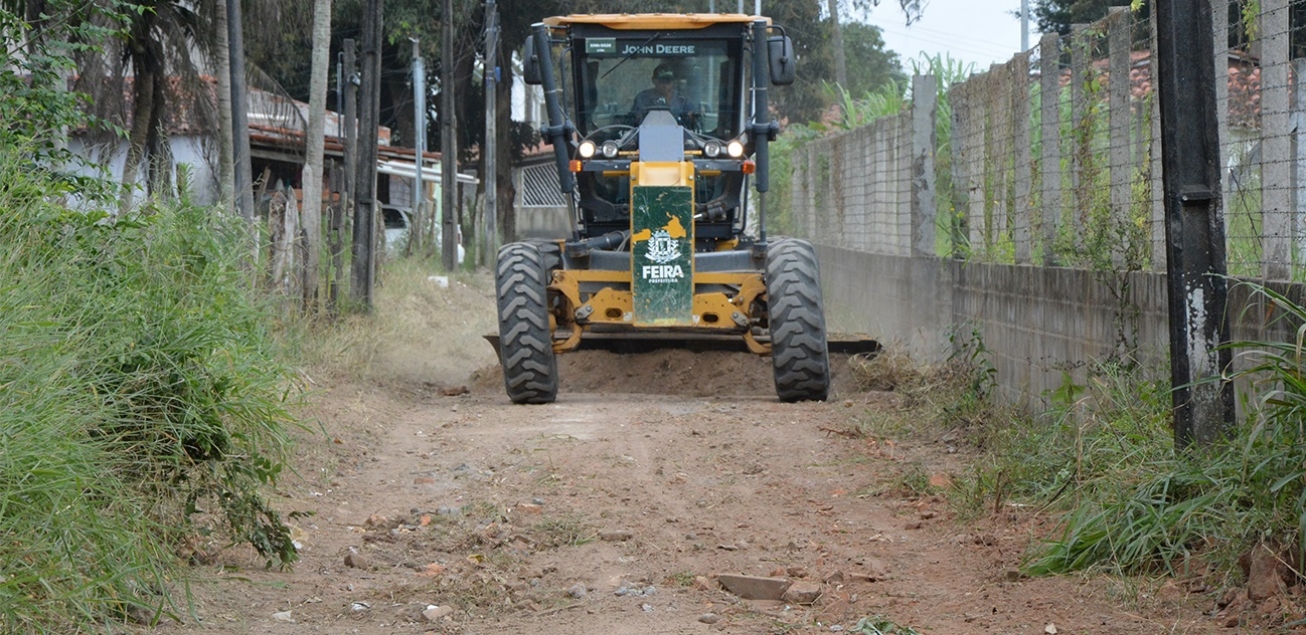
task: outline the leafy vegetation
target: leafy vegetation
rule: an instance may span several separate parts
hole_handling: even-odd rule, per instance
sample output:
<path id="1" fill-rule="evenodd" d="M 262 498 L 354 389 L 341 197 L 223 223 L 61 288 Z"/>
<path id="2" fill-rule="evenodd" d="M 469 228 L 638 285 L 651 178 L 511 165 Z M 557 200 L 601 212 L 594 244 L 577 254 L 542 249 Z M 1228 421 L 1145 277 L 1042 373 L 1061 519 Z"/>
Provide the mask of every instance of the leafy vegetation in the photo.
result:
<path id="1" fill-rule="evenodd" d="M 167 606 L 179 547 L 202 532 L 251 545 L 273 562 L 288 564 L 297 558 L 287 528 L 258 491 L 279 476 L 285 456 L 289 374 L 277 358 L 268 325 L 275 322 L 249 296 L 250 287 L 238 259 L 244 229 L 227 217 L 196 206 L 153 207 L 125 216 L 70 211 L 49 202 L 59 186 L 43 171 L 34 171 L 21 147 L 0 150 L 0 278 L 6 281 L 0 300 L 0 476 L 0 532 L 8 537 L 0 546 L 0 621 L 8 632 L 66 630 L 59 621 L 159 614 Z"/>

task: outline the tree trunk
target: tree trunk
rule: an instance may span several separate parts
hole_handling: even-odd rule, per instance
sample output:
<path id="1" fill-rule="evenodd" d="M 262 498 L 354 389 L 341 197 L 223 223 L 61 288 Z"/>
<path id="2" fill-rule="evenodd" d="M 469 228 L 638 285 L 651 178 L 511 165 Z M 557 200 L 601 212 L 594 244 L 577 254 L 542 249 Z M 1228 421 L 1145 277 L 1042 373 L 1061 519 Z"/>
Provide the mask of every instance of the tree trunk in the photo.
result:
<path id="1" fill-rule="evenodd" d="M 232 131 L 232 105 L 230 53 L 227 20 L 227 8 L 225 2 L 216 2 L 215 6 L 217 38 L 215 37 L 216 48 L 215 53 L 217 86 L 218 130 L 218 178 L 220 205 L 234 207 L 235 192 L 234 179 L 234 141 Z"/>
<path id="2" fill-rule="evenodd" d="M 127 211 L 133 200 L 135 191 L 132 186 L 136 183 L 149 135 L 151 122 L 153 115 L 154 84 L 155 78 L 153 71 L 143 64 L 134 63 L 137 72 L 133 81 L 132 124 L 128 139 L 128 148 L 122 175 L 123 190 L 120 205 L 121 211 Z"/>
<path id="3" fill-rule="evenodd" d="M 839 13 L 839 0 L 828 0 L 828 7 L 832 24 L 832 45 L 834 56 L 836 82 L 844 89 L 848 89 L 846 58 Z"/>
<path id="4" fill-rule="evenodd" d="M 303 193 L 302 224 L 305 235 L 304 285 L 303 292 L 305 310 L 310 313 L 315 310 L 318 290 L 318 274 L 321 232 L 320 228 L 322 193 L 325 113 L 329 56 L 331 16 L 331 0 L 315 0 L 308 128 L 306 135 L 306 162 L 303 173 Z"/>
<path id="5" fill-rule="evenodd" d="M 167 82 L 162 75 L 157 75 L 153 84 L 153 102 L 155 106 L 152 110 L 146 147 L 146 183 L 150 195 L 157 198 L 172 199 L 172 172 L 173 164 L 166 119 L 163 115 L 168 101 Z"/>
<path id="6" fill-rule="evenodd" d="M 517 239 L 515 198 L 516 192 L 512 177 L 513 159 L 512 130 L 513 126 L 509 116 L 511 112 L 512 86 L 514 79 L 512 73 L 505 72 L 496 84 L 496 107 L 500 115 L 500 121 L 506 124 L 496 127 L 497 147 L 496 160 L 497 220 L 499 227 L 499 235 L 504 243 L 511 242 Z M 495 254 L 487 254 L 488 258 L 493 258 Z"/>

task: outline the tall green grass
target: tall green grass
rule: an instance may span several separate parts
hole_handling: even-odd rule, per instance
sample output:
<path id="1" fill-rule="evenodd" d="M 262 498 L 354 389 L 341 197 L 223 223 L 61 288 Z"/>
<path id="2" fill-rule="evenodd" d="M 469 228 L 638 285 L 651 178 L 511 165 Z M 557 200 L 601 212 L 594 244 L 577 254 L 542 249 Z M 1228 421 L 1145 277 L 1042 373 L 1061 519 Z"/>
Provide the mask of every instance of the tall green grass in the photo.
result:
<path id="1" fill-rule="evenodd" d="M 1306 377 L 1303 373 L 1306 309 L 1273 290 L 1253 285 L 1254 289 L 1296 333 L 1294 341 L 1239 342 L 1231 345 L 1252 362 L 1236 375 L 1249 380 L 1259 397 L 1225 441 L 1175 454 L 1169 425 L 1168 393 L 1150 393 L 1161 398 L 1143 417 L 1137 412 L 1086 431 L 1087 445 L 1102 451 L 1084 455 L 1079 472 L 1091 476 L 1077 485 L 1060 533 L 1035 553 L 1028 563 L 1029 573 L 1056 573 L 1096 567 L 1126 573 L 1176 573 L 1197 561 L 1231 573 L 1238 558 L 1257 545 L 1267 545 L 1302 572 L 1306 541 L 1306 460 L 1301 451 L 1306 435 Z M 1112 390 L 1115 407 L 1105 411 L 1129 414 L 1125 405 L 1139 402 L 1124 383 Z"/>
<path id="2" fill-rule="evenodd" d="M 0 150 L 0 628 L 6 632 L 72 632 L 109 618 L 157 619 L 169 611 L 177 577 L 177 547 L 201 530 L 253 545 L 272 562 L 289 563 L 296 558 L 288 531 L 258 490 L 278 477 L 285 455 L 289 374 L 278 358 L 268 326 L 275 322 L 252 297 L 249 278 L 239 263 L 245 230 L 222 213 L 184 203 L 150 207 L 126 216 L 70 211 L 51 202 L 63 195 L 61 182 L 33 166 L 20 149 Z"/>

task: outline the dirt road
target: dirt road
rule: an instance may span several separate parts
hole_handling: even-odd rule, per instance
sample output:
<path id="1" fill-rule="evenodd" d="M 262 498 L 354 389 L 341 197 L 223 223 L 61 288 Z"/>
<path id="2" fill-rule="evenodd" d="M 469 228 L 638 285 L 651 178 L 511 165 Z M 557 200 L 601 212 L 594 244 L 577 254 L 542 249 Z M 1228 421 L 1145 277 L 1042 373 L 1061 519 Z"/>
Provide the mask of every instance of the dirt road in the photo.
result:
<path id="1" fill-rule="evenodd" d="M 280 509 L 314 514 L 294 521 L 303 559 L 290 571 L 265 571 L 251 553 L 227 549 L 196 569 L 196 614 L 157 633 L 532 633 L 543 634 L 874 632 L 869 622 L 913 628 L 920 633 L 1140 633 L 1221 631 L 1208 616 L 1210 597 L 1186 595 L 1181 586 L 1120 583 L 1098 578 L 1023 579 L 1016 568 L 1033 536 L 1048 529 L 1037 515 L 1014 507 L 959 524 L 945 501 L 951 484 L 966 475 L 965 453 L 942 442 L 858 436 L 857 427 L 898 407 L 892 393 L 856 392 L 838 363 L 836 397 L 825 403 L 781 404 L 773 397 L 768 360 L 740 354 L 673 352 L 626 357 L 583 352 L 561 358 L 562 392 L 553 406 L 511 406 L 493 370 L 464 381 L 469 393 L 446 397 L 457 382 L 425 383 L 406 371 L 320 387 L 312 410 L 324 432 L 301 441 L 296 477 L 283 484 Z M 791 594 L 781 600 L 745 599 L 748 590 L 722 588 L 723 574 L 781 578 Z M 406 347 L 405 357 L 438 359 L 438 353 Z"/>

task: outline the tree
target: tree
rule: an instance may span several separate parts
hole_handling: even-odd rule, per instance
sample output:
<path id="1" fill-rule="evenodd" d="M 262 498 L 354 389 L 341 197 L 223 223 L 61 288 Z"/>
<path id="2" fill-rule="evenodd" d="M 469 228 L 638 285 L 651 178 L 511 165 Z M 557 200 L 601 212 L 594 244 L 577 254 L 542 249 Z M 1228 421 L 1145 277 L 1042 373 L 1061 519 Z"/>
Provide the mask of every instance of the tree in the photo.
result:
<path id="1" fill-rule="evenodd" d="M 313 309 L 318 286 L 317 278 L 320 248 L 320 227 L 323 173 L 324 130 L 331 21 L 331 0 L 315 0 L 310 90 L 309 113 L 306 135 L 306 161 L 303 172 L 303 226 L 307 240 L 305 251 L 304 304 L 306 312 Z"/>
<path id="2" fill-rule="evenodd" d="M 846 88 L 851 95 L 859 97 L 867 93 L 876 91 L 891 81 L 900 86 L 906 85 L 907 77 L 898 54 L 887 50 L 879 28 L 860 22 L 851 22 L 843 26 L 845 46 L 848 57 L 859 61 L 848 72 Z"/>
<path id="3" fill-rule="evenodd" d="M 1089 23 L 1105 18 L 1111 6 L 1129 6 L 1132 0 L 1032 0 L 1031 13 L 1036 20 L 1039 29 L 1043 32 L 1054 32 L 1064 35 L 1069 34 L 1071 24 Z"/>

